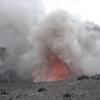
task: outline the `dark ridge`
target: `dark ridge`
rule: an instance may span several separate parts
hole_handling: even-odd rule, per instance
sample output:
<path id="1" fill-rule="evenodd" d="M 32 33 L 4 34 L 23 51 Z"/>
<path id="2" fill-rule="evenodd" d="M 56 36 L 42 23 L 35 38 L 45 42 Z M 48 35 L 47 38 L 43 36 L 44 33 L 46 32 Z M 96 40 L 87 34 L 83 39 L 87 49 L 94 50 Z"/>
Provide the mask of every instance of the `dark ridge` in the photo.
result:
<path id="1" fill-rule="evenodd" d="M 89 79 L 89 76 L 83 75 L 81 77 L 80 75 L 77 79 L 77 81 L 80 80 Z"/>
<path id="2" fill-rule="evenodd" d="M 90 79 L 99 80 L 100 80 L 100 75 L 95 75 L 90 77 L 92 78 Z"/>

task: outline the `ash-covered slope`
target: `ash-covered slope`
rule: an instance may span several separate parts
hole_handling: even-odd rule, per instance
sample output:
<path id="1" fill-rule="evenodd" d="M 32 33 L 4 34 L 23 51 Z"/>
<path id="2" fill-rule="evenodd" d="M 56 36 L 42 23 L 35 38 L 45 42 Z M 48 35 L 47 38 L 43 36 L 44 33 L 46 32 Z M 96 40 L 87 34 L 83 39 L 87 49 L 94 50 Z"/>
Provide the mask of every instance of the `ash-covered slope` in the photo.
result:
<path id="1" fill-rule="evenodd" d="M 28 82 L 23 81 L 17 82 L 0 82 L 0 100 L 100 100 L 100 80 L 90 79 L 78 80 L 78 82 L 75 78 L 74 80 L 53 82 L 41 83 L 33 83 L 26 81 Z"/>

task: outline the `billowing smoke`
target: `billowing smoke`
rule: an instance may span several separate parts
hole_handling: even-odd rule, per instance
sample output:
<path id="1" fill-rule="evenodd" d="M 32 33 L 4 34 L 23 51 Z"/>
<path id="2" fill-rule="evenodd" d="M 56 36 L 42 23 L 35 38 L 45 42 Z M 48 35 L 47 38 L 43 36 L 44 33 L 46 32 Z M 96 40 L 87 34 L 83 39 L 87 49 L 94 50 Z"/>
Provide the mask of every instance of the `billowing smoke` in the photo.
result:
<path id="1" fill-rule="evenodd" d="M 24 54 L 25 54 L 30 51 L 31 46 L 29 44 L 29 37 L 33 29 L 42 18 L 43 14 L 43 8 L 41 3 L 40 0 L 0 0 L 0 47 L 6 48 L 6 52 L 5 63 L 6 69 L 20 76 L 21 72 L 23 73 L 24 70 L 22 62 L 24 63 L 22 59 L 23 59 Z M 1 72 L 2 74 L 2 71 Z"/>
<path id="2" fill-rule="evenodd" d="M 43 22 L 39 24 L 33 34 L 32 40 L 33 48 L 34 49 L 36 50 L 35 55 L 36 53 L 38 58 L 37 61 L 39 60 L 40 62 L 40 68 L 43 64 L 43 62 L 41 62 L 41 58 L 44 58 L 46 60 L 45 56 L 46 52 L 50 50 L 57 55 L 58 55 L 61 60 L 70 67 L 71 70 L 77 75 L 85 74 L 86 75 L 91 75 L 100 74 L 100 67 L 99 69 L 100 61 L 100 30 L 99 26 L 92 24 L 94 23 L 84 22 L 78 20 L 64 10 L 57 10 L 59 11 L 55 11 L 46 18 Z M 38 78 L 39 77 L 38 75 L 40 74 L 37 74 Z M 41 75 L 40 78 L 41 80 Z M 42 51 L 42 55 L 41 53 Z M 49 47 L 49 50 L 48 49 Z"/>
<path id="3" fill-rule="evenodd" d="M 100 61 L 100 29 L 98 26 L 88 22 L 83 22 L 75 18 L 66 11 L 62 10 L 59 10 L 55 11 L 51 14 L 46 16 L 47 15 L 44 16 L 42 4 L 41 4 L 40 0 L 1 0 L 0 3 L 0 47 L 2 47 L 1 52 L 3 49 L 6 53 L 4 59 L 4 66 L 2 66 L 2 62 L 3 58 L 0 62 L 0 69 L 5 69 L 0 71 L 0 76 L 2 73 L 4 76 L 7 72 L 7 78 L 9 75 L 9 77 L 14 75 L 22 79 L 29 79 L 33 78 L 33 81 L 37 81 L 58 80 L 60 76 L 61 79 L 66 79 L 67 75 L 70 73 L 74 75 L 78 75 L 83 74 L 89 75 L 100 74 L 100 67 L 99 69 Z M 55 68 L 51 68 L 51 66 L 56 66 Z M 58 63 L 56 65 L 54 61 Z"/>

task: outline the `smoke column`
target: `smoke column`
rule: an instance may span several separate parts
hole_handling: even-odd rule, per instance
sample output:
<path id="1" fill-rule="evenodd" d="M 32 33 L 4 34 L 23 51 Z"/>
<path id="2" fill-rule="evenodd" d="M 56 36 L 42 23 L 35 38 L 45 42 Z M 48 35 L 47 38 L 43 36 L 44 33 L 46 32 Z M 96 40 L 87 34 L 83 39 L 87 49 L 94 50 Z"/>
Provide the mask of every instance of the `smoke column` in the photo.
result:
<path id="1" fill-rule="evenodd" d="M 34 33 L 32 39 L 33 49 L 37 49 L 35 53 L 38 57 L 38 59 L 40 62 L 40 70 L 43 65 L 44 65 L 44 61 L 46 61 L 46 57 L 45 59 L 46 53 L 50 50 L 46 49 L 49 47 L 51 51 L 57 55 L 63 62 L 64 63 L 68 65 L 74 74 L 75 75 L 82 75 L 80 74 L 91 75 L 100 74 L 99 64 L 100 62 L 100 28 L 99 26 L 92 23 L 86 22 L 82 22 L 82 21 L 75 18 L 67 12 L 63 10 L 58 10 L 56 11 L 55 11 L 49 15 L 48 15 L 46 19 L 44 20 L 38 25 L 33 33 Z M 41 58 L 45 58 L 43 60 L 41 63 Z M 42 55 L 41 56 L 41 51 L 44 54 Z M 41 79 L 41 75 L 40 74 L 40 79 Z M 35 76 L 38 76 L 39 78 L 38 74 Z M 46 75 L 47 75 L 46 73 L 43 77 Z M 36 77 L 34 78 L 38 79 Z M 45 81 L 44 78 L 43 81 Z M 66 79 L 67 75 L 65 78 Z M 49 71 L 49 68 L 48 69 Z"/>

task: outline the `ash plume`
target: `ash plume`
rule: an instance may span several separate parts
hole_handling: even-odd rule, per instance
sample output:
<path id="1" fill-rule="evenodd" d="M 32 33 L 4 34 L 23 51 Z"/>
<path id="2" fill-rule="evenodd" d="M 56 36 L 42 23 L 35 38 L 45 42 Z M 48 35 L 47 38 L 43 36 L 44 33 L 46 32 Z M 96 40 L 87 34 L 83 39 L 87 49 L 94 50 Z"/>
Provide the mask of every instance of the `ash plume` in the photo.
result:
<path id="1" fill-rule="evenodd" d="M 33 47 L 33 48 L 37 47 L 37 48 L 36 52 L 37 51 L 42 49 L 39 49 L 44 47 L 47 52 L 46 48 L 48 47 L 63 60 L 64 63 L 68 64 L 73 71 L 75 71 L 76 75 L 82 75 L 80 74 L 91 75 L 100 74 L 100 70 L 99 66 L 100 62 L 100 27 L 97 25 L 87 22 L 82 22 L 81 20 L 77 20 L 71 15 L 67 12 L 63 10 L 59 10 L 55 11 L 49 15 L 48 15 L 46 19 L 41 22 L 36 28 L 33 35 L 32 41 Z M 36 41 L 34 42 L 35 39 L 37 39 L 37 46 L 36 45 L 35 47 L 33 43 L 36 43 Z M 42 56 L 46 56 L 44 55 L 40 56 L 40 54 L 38 53 L 36 54 L 41 57 L 38 57 L 41 59 Z M 34 35 L 37 36 L 34 40 L 34 36 Z M 42 62 L 39 64 L 42 65 Z"/>
<path id="2" fill-rule="evenodd" d="M 45 69 L 52 70 L 46 66 L 47 64 L 47 56 L 50 51 L 51 51 L 59 57 L 63 62 L 64 63 L 68 65 L 73 72 L 77 75 L 83 74 L 88 75 L 100 74 L 100 67 L 99 69 L 100 61 L 100 27 L 97 25 L 87 22 L 83 22 L 79 20 L 64 10 L 59 10 L 55 11 L 49 15 L 44 15 L 43 8 L 41 3 L 40 0 L 1 0 L 0 3 L 0 47 L 4 48 L 6 49 L 0 49 L 5 51 L 6 53 L 3 59 L 4 59 L 4 66 L 1 66 L 3 61 L 1 59 L 0 61 L 0 76 L 3 72 L 5 74 L 9 72 L 13 73 L 15 73 L 10 75 L 14 75 L 22 79 L 29 79 L 33 78 L 33 81 L 46 81 L 43 72 L 41 75 L 41 70 L 45 65 Z M 8 73 L 6 76 L 8 77 Z M 1 69 L 4 69 L 4 71 L 2 70 Z"/>

